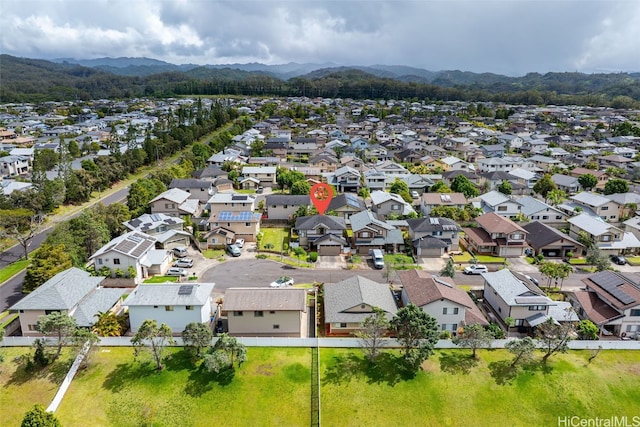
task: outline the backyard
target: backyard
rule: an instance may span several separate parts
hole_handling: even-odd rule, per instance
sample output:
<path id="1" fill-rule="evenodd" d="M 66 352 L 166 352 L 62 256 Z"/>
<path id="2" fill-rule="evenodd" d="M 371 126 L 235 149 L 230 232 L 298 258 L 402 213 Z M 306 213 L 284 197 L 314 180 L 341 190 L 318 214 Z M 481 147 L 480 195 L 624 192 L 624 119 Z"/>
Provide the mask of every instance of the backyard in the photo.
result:
<path id="1" fill-rule="evenodd" d="M 480 350 L 478 362 L 471 359 L 469 350 L 442 350 L 435 353 L 415 376 L 399 371 L 398 353 L 393 351 L 383 353 L 376 368 L 370 368 L 361 351 L 354 349 L 321 349 L 321 395 L 322 421 L 324 425 L 421 425 L 484 426 L 507 425 L 513 426 L 556 425 L 558 416 L 605 417 L 637 414 L 640 409 L 640 351 L 603 351 L 589 364 L 589 351 L 575 351 L 552 357 L 546 366 L 539 363 L 540 353 L 535 355 L 535 362 L 514 373 L 508 367 L 512 356 L 504 350 Z M 311 410 L 311 351 L 305 348 L 249 348 L 247 362 L 232 375 L 216 375 L 194 367 L 182 349 L 174 349 L 162 372 L 155 371 L 147 358 L 134 361 L 132 348 L 102 348 L 94 355 L 89 369 L 78 374 L 56 414 L 63 426 L 84 426 L 90 418 L 93 425 L 164 425 L 195 426 L 216 424 L 225 425 L 309 425 Z M 0 366 L 0 407 L 0 425 L 18 425 L 23 414 L 36 402 L 47 406 L 54 394 L 66 365 L 53 369 L 54 374 L 29 376 L 12 360 L 28 349 L 2 349 L 6 359 Z"/>
<path id="2" fill-rule="evenodd" d="M 261 249 L 265 249 L 270 247 L 266 245 L 272 245 L 269 250 L 277 252 L 281 252 L 283 248 L 283 242 L 289 245 L 289 236 L 290 228 L 269 228 L 263 227 L 260 232 L 264 234 L 261 243 Z"/>

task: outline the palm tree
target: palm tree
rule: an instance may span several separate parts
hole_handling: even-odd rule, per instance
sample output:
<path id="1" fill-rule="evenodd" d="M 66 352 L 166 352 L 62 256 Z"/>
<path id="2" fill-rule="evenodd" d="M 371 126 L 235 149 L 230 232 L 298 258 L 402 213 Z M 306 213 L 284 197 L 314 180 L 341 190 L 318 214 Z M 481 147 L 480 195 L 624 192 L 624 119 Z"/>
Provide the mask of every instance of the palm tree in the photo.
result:
<path id="1" fill-rule="evenodd" d="M 122 321 L 121 317 L 110 311 L 104 312 L 99 312 L 95 315 L 98 319 L 93 326 L 93 331 L 97 334 L 101 336 L 107 337 L 114 336 L 121 336 L 122 332 Z"/>

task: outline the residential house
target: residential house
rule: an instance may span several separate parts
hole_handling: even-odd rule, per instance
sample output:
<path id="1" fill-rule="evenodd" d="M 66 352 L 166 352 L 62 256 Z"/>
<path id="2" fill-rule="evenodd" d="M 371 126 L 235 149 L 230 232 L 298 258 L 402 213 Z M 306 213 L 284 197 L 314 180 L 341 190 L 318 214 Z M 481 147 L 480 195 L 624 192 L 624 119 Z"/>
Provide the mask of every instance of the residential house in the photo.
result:
<path id="1" fill-rule="evenodd" d="M 633 234 L 636 238 L 640 239 L 640 216 L 635 216 L 623 222 L 623 228 L 625 232 L 629 232 Z"/>
<path id="2" fill-rule="evenodd" d="M 155 320 L 159 325 L 164 323 L 172 329 L 174 335 L 180 335 L 189 323 L 203 323 L 209 325 L 215 316 L 217 307 L 212 300 L 212 294 L 215 283 L 200 283 L 190 282 L 186 284 L 176 284 L 172 283 L 139 285 L 127 298 L 124 303 L 128 308 L 129 318 L 132 333 L 136 333 L 145 320 Z"/>
<path id="3" fill-rule="evenodd" d="M 464 194 L 460 193 L 424 193 L 421 198 L 421 210 L 424 215 L 428 216 L 433 208 L 442 206 L 458 208 L 459 209 L 464 209 L 468 202 Z"/>
<path id="4" fill-rule="evenodd" d="M 391 178 L 387 175 L 375 169 L 369 169 L 363 173 L 364 183 L 365 187 L 369 189 L 370 192 L 377 191 L 383 191 L 390 185 L 394 178 Z"/>
<path id="5" fill-rule="evenodd" d="M 601 336 L 609 336 L 613 335 L 625 339 L 638 339 L 640 335 L 640 283 L 629 275 L 613 271 L 606 270 L 594 274 L 581 280 L 585 285 L 585 289 L 576 291 L 569 295 L 569 300 L 580 318 L 590 320 L 599 327 Z"/>
<path id="6" fill-rule="evenodd" d="M 213 182 L 214 181 L 203 179 L 173 179 L 169 185 L 169 189 L 177 188 L 191 194 L 190 199 L 197 199 L 200 204 L 205 204 L 208 200 L 217 190 Z"/>
<path id="7" fill-rule="evenodd" d="M 466 170 L 474 170 L 473 165 L 468 163 L 463 160 L 453 156 L 449 156 L 440 159 L 437 161 L 438 165 L 443 171 Z"/>
<path id="8" fill-rule="evenodd" d="M 361 181 L 361 175 L 359 171 L 348 166 L 342 166 L 333 173 L 326 174 L 325 176 L 328 184 L 335 186 L 338 192 L 358 192 L 361 186 L 360 179 Z"/>
<path id="9" fill-rule="evenodd" d="M 490 158 L 503 157 L 505 153 L 505 144 L 496 144 L 494 145 L 484 145 L 480 146 L 480 150 L 485 157 L 486 158 Z"/>
<path id="10" fill-rule="evenodd" d="M 337 283 L 328 283 L 324 285 L 324 297 L 325 331 L 326 335 L 337 335 L 348 336 L 359 330 L 362 322 L 374 313 L 374 308 L 383 309 L 387 320 L 391 320 L 397 312 L 397 307 L 388 284 L 375 282 L 369 279 L 359 276 L 353 276 Z"/>
<path id="11" fill-rule="evenodd" d="M 350 217 L 351 228 L 353 239 L 352 243 L 358 254 L 368 254 L 371 249 L 382 249 L 388 252 L 395 253 L 404 242 L 401 230 L 386 222 L 377 218 L 375 214 L 367 210 L 355 214 Z"/>
<path id="12" fill-rule="evenodd" d="M 571 172 L 571 176 L 578 178 L 583 175 L 588 174 L 595 176 L 598 179 L 596 187 L 593 189 L 599 190 L 603 190 L 609 178 L 608 174 L 602 171 L 588 169 L 580 167 L 576 167 Z"/>
<path id="13" fill-rule="evenodd" d="M 520 169 L 531 170 L 535 168 L 535 164 L 528 159 L 520 157 L 513 157 L 509 156 L 507 157 L 495 157 L 480 159 L 478 161 L 478 170 L 481 172 L 491 172 L 500 171 L 509 172 L 515 169 Z"/>
<path id="14" fill-rule="evenodd" d="M 571 176 L 560 174 L 553 174 L 551 177 L 552 181 L 555 183 L 557 188 L 562 191 L 570 195 L 577 193 L 581 188 L 577 178 Z"/>
<path id="15" fill-rule="evenodd" d="M 484 281 L 483 298 L 490 308 L 495 316 L 500 319 L 502 325 L 508 330 L 505 320 L 509 317 L 513 319 L 515 328 L 519 332 L 530 332 L 532 329 L 550 319 L 549 308 L 557 303 L 547 297 L 541 289 L 526 279 L 522 280 L 507 269 L 503 269 L 496 272 L 482 273 Z"/>
<path id="16" fill-rule="evenodd" d="M 31 166 L 29 157 L 25 156 L 10 155 L 6 156 L 0 157 L 0 174 L 4 177 L 9 177 L 27 174 L 29 171 Z"/>
<path id="17" fill-rule="evenodd" d="M 55 275 L 8 309 L 12 311 L 17 311 L 23 336 L 40 336 L 37 325 L 39 317 L 56 312 L 65 313 L 75 319 L 78 326 L 88 328 L 94 324 L 98 313 L 119 310 L 121 299 L 125 291 L 121 288 L 105 288 L 101 286 L 105 278 L 101 276 L 94 276 L 83 270 L 73 267 Z"/>
<path id="18" fill-rule="evenodd" d="M 233 211 L 229 210 L 221 211 L 212 211 L 208 221 L 208 230 L 215 231 L 221 227 L 225 230 L 233 232 L 236 238 L 241 238 L 248 242 L 255 242 L 256 236 L 260 231 L 261 213 L 246 210 L 240 211 Z M 209 240 L 213 233 L 208 233 L 204 236 Z M 214 241 L 216 242 L 211 241 L 212 244 L 220 244 L 219 240 Z"/>
<path id="19" fill-rule="evenodd" d="M 385 218 L 391 215 L 398 215 L 405 216 L 415 214 L 415 211 L 409 202 L 408 204 L 400 195 L 383 191 L 373 191 L 370 195 L 372 202 L 371 210 L 380 216 Z"/>
<path id="20" fill-rule="evenodd" d="M 564 226 L 569 216 L 564 212 L 532 196 L 525 196 L 516 199 L 521 206 L 520 211 L 526 220 L 531 221 L 538 221 L 556 227 Z"/>
<path id="21" fill-rule="evenodd" d="M 569 219 L 569 236 L 579 240 L 581 231 L 602 251 L 610 255 L 616 255 L 633 253 L 637 253 L 640 248 L 640 240 L 631 232 L 625 232 L 619 228 L 606 222 L 599 217 L 590 215 L 586 212 Z"/>
<path id="22" fill-rule="evenodd" d="M 613 154 L 611 155 L 601 156 L 597 158 L 598 162 L 600 168 L 605 169 L 611 167 L 615 167 L 626 171 L 632 169 L 633 159 L 628 158 L 617 154 Z"/>
<path id="23" fill-rule="evenodd" d="M 310 158 L 308 162 L 309 166 L 319 167 L 321 173 L 327 173 L 334 172 L 337 168 L 338 163 L 338 159 L 334 156 L 330 154 L 326 153 L 321 153 Z"/>
<path id="24" fill-rule="evenodd" d="M 408 219 L 408 234 L 415 252 L 418 257 L 441 257 L 445 252 L 458 251 L 459 247 L 459 233 L 461 230 L 456 222 L 447 218 L 429 217 L 424 218 Z"/>
<path id="25" fill-rule="evenodd" d="M 4 179 L 0 181 L 0 185 L 2 189 L 2 193 L 6 196 L 11 195 L 15 191 L 25 191 L 34 187 L 32 183 L 17 181 L 8 179 Z"/>
<path id="26" fill-rule="evenodd" d="M 403 270 L 397 273 L 402 283 L 402 291 L 401 298 L 404 305 L 413 304 L 436 319 L 440 331 L 448 331 L 456 335 L 459 328 L 469 325 L 478 324 L 485 326 L 490 325 L 481 311 L 466 292 L 456 286 L 452 279 L 433 275 L 424 270 Z"/>
<path id="27" fill-rule="evenodd" d="M 291 220 L 299 209 L 303 206 L 309 208 L 312 206 L 310 196 L 308 195 L 293 195 L 271 194 L 265 197 L 265 206 L 267 213 L 267 218 L 270 220 Z"/>
<path id="28" fill-rule="evenodd" d="M 560 160 L 554 158 L 541 155 L 534 155 L 528 159 L 537 167 L 541 169 L 546 172 L 549 172 L 552 168 L 557 167 L 561 168 L 566 167 Z"/>
<path id="29" fill-rule="evenodd" d="M 483 255 L 483 254 L 504 257 L 515 257 L 522 256 L 526 247 L 526 236 L 528 232 L 520 226 L 509 219 L 503 217 L 494 212 L 490 212 L 476 218 L 479 227 L 474 228 L 464 228 L 465 236 L 468 250 L 473 253 Z"/>
<path id="30" fill-rule="evenodd" d="M 405 183 L 406 181 L 409 191 L 416 191 L 420 195 L 428 191 L 429 188 L 434 185 L 434 182 L 426 176 L 415 174 L 408 174 L 400 177 Z"/>
<path id="31" fill-rule="evenodd" d="M 517 182 L 523 184 L 528 188 L 532 190 L 538 180 L 538 176 L 535 172 L 528 170 L 520 168 L 516 168 L 508 172 L 511 176 L 515 178 Z"/>
<path id="32" fill-rule="evenodd" d="M 115 277 L 119 271 L 127 276 L 130 266 L 135 273 L 134 282 L 139 283 L 145 278 L 153 274 L 163 274 L 170 265 L 172 258 L 171 253 L 165 250 L 155 250 L 156 238 L 140 232 L 131 231 L 113 239 L 108 243 L 99 249 L 89 258 L 90 262 L 94 264 L 96 272 L 107 267 L 111 272 L 111 276 Z"/>
<path id="33" fill-rule="evenodd" d="M 611 222 L 618 222 L 619 214 L 618 204 L 609 198 L 590 192 L 581 192 L 569 198 L 570 200 L 588 212 L 592 212 L 604 220 Z"/>
<path id="34" fill-rule="evenodd" d="M 541 254 L 546 258 L 568 258 L 570 252 L 576 256 L 583 254 L 586 250 L 585 246 L 580 242 L 555 228 L 539 221 L 534 221 L 524 225 L 523 228 L 528 232 L 526 240 L 528 245 L 533 249 L 535 255 Z"/>
<path id="35" fill-rule="evenodd" d="M 227 162 L 231 162 L 240 164 L 244 164 L 246 161 L 246 157 L 243 156 L 241 151 L 231 149 L 227 149 L 219 153 L 214 154 L 206 161 L 210 165 L 216 165 L 220 167 Z"/>
<path id="36" fill-rule="evenodd" d="M 616 203 L 618 207 L 618 218 L 621 222 L 624 218 L 628 218 L 635 215 L 637 210 L 640 205 L 640 194 L 633 192 L 628 192 L 626 193 L 616 193 L 603 196 L 609 199 Z"/>
<path id="37" fill-rule="evenodd" d="M 310 251 L 316 251 L 320 255 L 340 255 L 344 248 L 348 246 L 348 242 L 344 239 L 343 234 L 347 228 L 344 218 L 325 215 L 315 215 L 309 216 L 297 217 L 294 229 L 297 233 L 299 238 L 299 245 L 306 248 Z"/>
<path id="38" fill-rule="evenodd" d="M 308 312 L 306 298 L 307 294 L 305 289 L 293 288 L 231 288 L 226 291 L 222 308 L 222 314 L 227 317 L 229 334 L 233 336 L 261 336 L 306 338 L 308 334 Z"/>
<path id="39" fill-rule="evenodd" d="M 180 218 L 171 216 L 164 214 L 144 214 L 136 218 L 122 224 L 131 231 L 137 231 L 152 236 L 156 239 L 156 247 L 160 249 L 170 249 L 180 246 L 189 246 L 191 242 L 192 234 L 183 229 L 185 221 Z"/>
<path id="40" fill-rule="evenodd" d="M 367 210 L 364 200 L 360 197 L 351 193 L 342 193 L 332 198 L 327 211 L 337 216 L 344 218 L 348 225 L 350 222 L 350 218 L 353 214 Z"/>
<path id="41" fill-rule="evenodd" d="M 261 167 L 251 166 L 243 166 L 241 175 L 245 178 L 250 178 L 259 182 L 256 186 L 272 187 L 276 185 L 276 167 L 268 166 Z"/>
<path id="42" fill-rule="evenodd" d="M 195 217 L 199 217 L 202 210 L 199 200 L 196 198 L 192 198 L 190 193 L 177 188 L 173 188 L 161 193 L 150 201 L 151 213 L 156 214 L 164 214 L 176 217 L 188 216 Z"/>
<path id="43" fill-rule="evenodd" d="M 255 196 L 253 195 L 234 193 L 217 193 L 207 200 L 207 208 L 212 214 L 225 211 L 230 212 L 252 212 L 256 209 L 255 202 Z"/>
<path id="44" fill-rule="evenodd" d="M 476 199 L 479 199 L 480 208 L 486 213 L 490 212 L 494 212 L 501 216 L 512 219 L 516 219 L 521 212 L 521 206 L 516 199 L 513 199 L 506 195 L 498 191 L 494 190 L 481 195 Z"/>

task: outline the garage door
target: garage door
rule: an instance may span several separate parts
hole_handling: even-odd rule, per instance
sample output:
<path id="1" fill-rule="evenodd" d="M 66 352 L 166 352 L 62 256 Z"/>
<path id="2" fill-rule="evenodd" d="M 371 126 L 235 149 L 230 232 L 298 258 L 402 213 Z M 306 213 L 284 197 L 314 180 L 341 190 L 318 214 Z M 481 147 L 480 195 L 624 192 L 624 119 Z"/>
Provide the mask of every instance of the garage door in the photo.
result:
<path id="1" fill-rule="evenodd" d="M 330 256 L 336 256 L 341 254 L 341 246 L 320 246 L 318 250 L 319 255 Z"/>
<path id="2" fill-rule="evenodd" d="M 164 249 L 172 249 L 176 247 L 186 246 L 190 246 L 190 243 L 188 239 L 184 238 L 179 238 L 181 239 L 165 242 Z"/>

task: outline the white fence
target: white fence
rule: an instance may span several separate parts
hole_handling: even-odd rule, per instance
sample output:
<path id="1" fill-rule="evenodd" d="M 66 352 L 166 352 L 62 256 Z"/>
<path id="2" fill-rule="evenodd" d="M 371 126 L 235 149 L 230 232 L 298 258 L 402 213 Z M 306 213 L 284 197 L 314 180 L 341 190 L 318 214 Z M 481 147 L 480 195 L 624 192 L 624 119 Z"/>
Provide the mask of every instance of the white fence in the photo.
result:
<path id="1" fill-rule="evenodd" d="M 294 338 L 272 337 L 237 337 L 238 341 L 249 347 L 305 347 L 336 348 L 356 348 L 361 347 L 361 341 L 356 338 Z M 569 342 L 569 348 L 578 350 L 583 349 L 596 349 L 601 346 L 603 350 L 640 350 L 640 341 L 626 340 L 615 341 L 611 340 L 591 341 L 575 340 Z M 7 347 L 27 347 L 32 345 L 36 337 L 5 337 L 0 345 Z M 130 337 L 106 337 L 101 339 L 100 346 L 111 347 L 121 347 L 131 346 Z M 435 347 L 439 349 L 458 348 L 451 340 L 439 340 Z M 396 339 L 386 339 L 383 347 L 392 348 L 401 347 Z M 503 339 L 492 341 L 491 348 L 503 348 L 508 340 Z M 181 337 L 175 337 L 176 346 L 182 346 L 183 342 Z M 214 338 L 213 343 L 218 339 Z"/>

